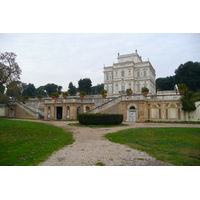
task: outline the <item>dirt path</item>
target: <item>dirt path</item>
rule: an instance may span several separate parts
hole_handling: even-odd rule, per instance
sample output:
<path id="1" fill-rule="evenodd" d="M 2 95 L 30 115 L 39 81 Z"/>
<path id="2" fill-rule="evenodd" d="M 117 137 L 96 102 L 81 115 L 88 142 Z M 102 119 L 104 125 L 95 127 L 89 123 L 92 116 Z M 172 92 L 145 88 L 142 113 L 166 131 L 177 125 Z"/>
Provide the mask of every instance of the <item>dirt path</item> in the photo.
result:
<path id="1" fill-rule="evenodd" d="M 63 128 L 68 131 L 73 132 L 75 141 L 72 145 L 67 146 L 60 150 L 52 154 L 52 156 L 46 161 L 40 164 L 40 166 L 92 166 L 99 162 L 103 163 L 107 166 L 170 166 L 171 164 L 156 160 L 144 152 L 133 149 L 121 144 L 113 143 L 104 138 L 103 136 L 108 133 L 114 132 L 125 129 L 132 128 L 165 127 L 200 127 L 200 125 L 174 124 L 168 124 L 148 123 L 133 123 L 128 126 L 123 127 L 105 128 L 82 128 L 68 125 L 68 122 L 60 121 L 50 121 L 44 123 L 52 124 L 59 127 Z"/>

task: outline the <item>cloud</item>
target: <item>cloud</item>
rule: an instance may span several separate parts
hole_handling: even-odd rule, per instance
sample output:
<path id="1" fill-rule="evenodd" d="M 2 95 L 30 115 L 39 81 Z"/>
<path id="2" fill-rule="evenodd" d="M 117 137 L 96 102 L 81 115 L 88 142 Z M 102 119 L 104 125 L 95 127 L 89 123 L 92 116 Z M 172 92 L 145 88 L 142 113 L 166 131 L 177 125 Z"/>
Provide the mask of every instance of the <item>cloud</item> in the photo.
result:
<path id="1" fill-rule="evenodd" d="M 137 48 L 139 56 L 142 56 L 143 61 L 147 61 L 149 59 L 156 71 L 157 77 L 164 77 L 174 75 L 174 70 L 182 63 L 189 61 L 199 61 L 200 55 L 200 34 L 169 34 L 125 33 L 93 33 L 89 34 L 85 33 L 69 33 L 25 34 L 14 34 L 0 34 L 1 52 L 15 52 L 17 55 L 17 61 L 22 70 L 21 80 L 27 83 L 34 83 L 37 87 L 49 83 L 54 83 L 63 86 L 66 90 L 70 81 L 77 86 L 78 80 L 82 78 L 91 78 L 93 85 L 103 82 L 103 67 L 113 65 L 113 62 L 117 62 L 117 53 L 124 54 L 133 53 Z"/>

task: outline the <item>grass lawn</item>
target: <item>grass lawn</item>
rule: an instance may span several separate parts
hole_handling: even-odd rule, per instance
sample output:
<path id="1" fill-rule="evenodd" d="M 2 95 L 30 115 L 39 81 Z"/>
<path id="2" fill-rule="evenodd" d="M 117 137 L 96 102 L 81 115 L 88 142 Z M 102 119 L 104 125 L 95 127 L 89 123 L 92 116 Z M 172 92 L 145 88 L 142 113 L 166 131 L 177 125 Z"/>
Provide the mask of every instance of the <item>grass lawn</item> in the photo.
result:
<path id="1" fill-rule="evenodd" d="M 34 122 L 18 121 L 4 120 L 0 120 L 0 166 L 32 166 L 37 165 L 41 162 L 46 160 L 52 153 L 67 145 L 71 144 L 74 142 L 73 138 L 72 133 L 65 131 L 61 128 L 41 123 Z"/>
<path id="2" fill-rule="evenodd" d="M 167 162 L 175 165 L 184 166 L 200 166 L 200 128 L 142 128 L 138 129 L 129 129 L 105 135 L 106 138 L 113 142 L 127 145 L 135 149 L 141 150 L 146 152 L 150 155 L 159 160 Z"/>

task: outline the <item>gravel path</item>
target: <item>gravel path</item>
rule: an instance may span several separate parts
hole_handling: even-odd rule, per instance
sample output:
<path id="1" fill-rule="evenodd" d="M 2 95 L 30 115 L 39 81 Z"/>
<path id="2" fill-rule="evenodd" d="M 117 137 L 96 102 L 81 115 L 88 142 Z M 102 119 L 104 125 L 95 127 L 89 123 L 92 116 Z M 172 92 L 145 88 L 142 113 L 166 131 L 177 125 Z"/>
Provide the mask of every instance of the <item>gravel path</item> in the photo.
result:
<path id="1" fill-rule="evenodd" d="M 95 163 L 101 162 L 107 166 L 171 166 L 171 164 L 165 162 L 159 161 L 153 158 L 144 152 L 130 148 L 124 145 L 113 143 L 109 141 L 103 137 L 105 134 L 114 132 L 125 129 L 134 128 L 162 127 L 200 127 L 200 125 L 175 124 L 141 123 L 130 123 L 129 126 L 122 127 L 104 128 L 90 128 L 69 126 L 67 121 L 50 121 L 44 123 L 52 124 L 59 127 L 63 128 L 68 131 L 73 132 L 75 142 L 72 144 L 63 148 L 60 150 L 52 154 L 48 160 L 40 164 L 40 166 L 93 166 L 97 164 Z"/>

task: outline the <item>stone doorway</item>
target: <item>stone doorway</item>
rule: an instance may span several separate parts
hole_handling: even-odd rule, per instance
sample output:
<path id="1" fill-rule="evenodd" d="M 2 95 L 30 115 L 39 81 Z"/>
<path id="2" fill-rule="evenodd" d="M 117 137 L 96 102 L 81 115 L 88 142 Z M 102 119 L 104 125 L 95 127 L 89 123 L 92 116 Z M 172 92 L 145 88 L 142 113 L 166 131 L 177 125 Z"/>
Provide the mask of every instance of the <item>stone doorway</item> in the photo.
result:
<path id="1" fill-rule="evenodd" d="M 135 111 L 131 111 L 129 112 L 130 116 L 130 122 L 136 122 L 136 112 Z"/>
<path id="2" fill-rule="evenodd" d="M 57 113 L 56 111 L 56 117 L 59 121 L 60 120 L 62 119 L 62 115 L 63 109 L 62 107 L 57 107 L 57 111 L 56 109 Z"/>
<path id="3" fill-rule="evenodd" d="M 11 107 L 9 111 L 9 116 L 10 118 L 14 118 L 14 109 Z"/>
<path id="4" fill-rule="evenodd" d="M 129 111 L 129 121 L 132 122 L 136 122 L 137 118 L 136 114 L 136 110 L 135 106 L 130 106 Z"/>

